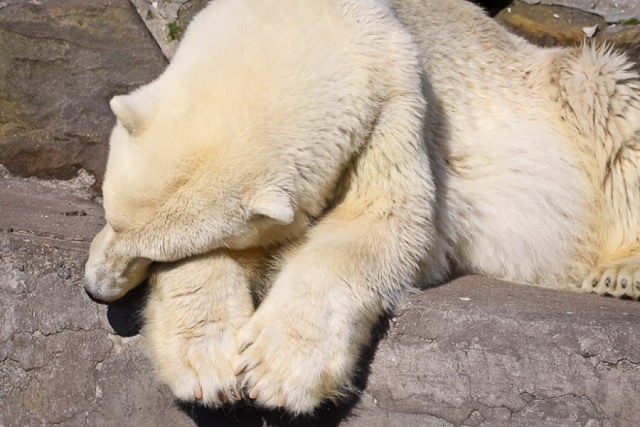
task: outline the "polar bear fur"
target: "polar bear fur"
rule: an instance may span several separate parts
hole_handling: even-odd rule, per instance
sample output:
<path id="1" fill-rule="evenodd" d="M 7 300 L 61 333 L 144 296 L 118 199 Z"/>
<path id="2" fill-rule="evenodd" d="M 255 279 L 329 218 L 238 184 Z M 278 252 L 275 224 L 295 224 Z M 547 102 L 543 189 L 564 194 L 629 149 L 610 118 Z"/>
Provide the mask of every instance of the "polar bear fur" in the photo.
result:
<path id="1" fill-rule="evenodd" d="M 266 407 L 282 407 L 293 413 L 311 412 L 323 401 L 347 393 L 360 350 L 369 342 L 372 325 L 415 286 L 439 283 L 457 274 L 476 273 L 522 283 L 640 298 L 640 245 L 639 241 L 640 79 L 625 56 L 604 48 L 540 49 L 507 32 L 466 1 L 410 0 L 215 0 L 194 19 L 171 65 L 161 77 L 131 94 L 110 101 L 119 123 L 114 128 L 103 191 L 107 225 L 93 242 L 86 270 L 86 290 L 98 299 L 114 301 L 151 274 L 152 290 L 146 314 L 149 352 L 160 376 L 181 399 L 217 406 L 247 397 Z"/>

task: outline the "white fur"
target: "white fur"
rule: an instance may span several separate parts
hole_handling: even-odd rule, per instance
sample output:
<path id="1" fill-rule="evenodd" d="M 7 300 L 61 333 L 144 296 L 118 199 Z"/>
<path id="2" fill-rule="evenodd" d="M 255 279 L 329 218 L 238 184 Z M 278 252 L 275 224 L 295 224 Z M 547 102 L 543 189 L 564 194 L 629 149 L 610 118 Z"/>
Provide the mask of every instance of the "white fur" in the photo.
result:
<path id="1" fill-rule="evenodd" d="M 181 398 L 216 406 L 232 399 L 236 380 L 250 398 L 267 407 L 282 406 L 293 413 L 310 412 L 326 399 L 346 393 L 359 352 L 368 341 L 372 325 L 415 285 L 442 282 L 454 274 L 475 273 L 514 281 L 640 298 L 639 224 L 640 78 L 623 55 L 590 45 L 573 49 L 539 49 L 508 33 L 466 1 L 406 0 L 216 0 L 194 19 L 172 64 L 158 80 L 111 103 L 119 122 L 113 132 L 104 190 L 108 227 L 95 240 L 86 269 L 87 290 L 105 301 L 118 298 L 146 276 L 151 261 L 177 261 L 204 254 L 153 274 L 153 290 L 147 313 L 150 354 L 161 376 Z M 247 248 L 266 248 L 275 261 L 270 268 L 248 269 L 231 255 Z M 247 303 L 251 275 L 266 285 L 253 296 L 265 296 L 253 315 Z M 189 294 L 180 305 L 168 303 L 162 292 L 181 293 L 182 285 Z"/>
<path id="2" fill-rule="evenodd" d="M 151 293 L 145 312 L 145 327 L 143 332 L 147 340 L 149 355 L 154 361 L 158 375 L 172 390 L 178 398 L 188 401 L 193 399 L 195 392 L 206 404 L 216 405 L 241 399 L 233 367 L 237 356 L 236 334 L 253 313 L 253 303 L 249 287 L 250 278 L 242 263 L 244 255 L 239 257 L 222 252 L 194 258 L 187 261 L 159 266 L 152 276 Z"/>

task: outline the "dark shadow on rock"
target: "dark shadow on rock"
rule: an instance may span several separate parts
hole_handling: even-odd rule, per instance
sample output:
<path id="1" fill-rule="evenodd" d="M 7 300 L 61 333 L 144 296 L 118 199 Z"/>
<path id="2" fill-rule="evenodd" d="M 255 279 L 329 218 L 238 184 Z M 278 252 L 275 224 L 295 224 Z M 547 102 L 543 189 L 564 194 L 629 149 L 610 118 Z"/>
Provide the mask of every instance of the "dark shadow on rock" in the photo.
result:
<path id="1" fill-rule="evenodd" d="M 255 408 L 244 407 L 240 406 L 227 409 L 212 410 L 202 406 L 181 402 L 177 406 L 194 421 L 198 427 L 204 427 L 214 426 L 219 427 L 263 427 L 263 418 Z"/>
<path id="2" fill-rule="evenodd" d="M 109 304 L 107 311 L 107 317 L 109 322 L 115 333 L 123 337 L 129 337 L 139 334 L 143 326 L 143 318 L 142 313 L 148 297 L 149 287 L 146 282 L 134 289 L 122 298 L 114 302 Z"/>
<path id="3" fill-rule="evenodd" d="M 471 0 L 472 2 L 477 4 L 482 7 L 487 11 L 490 16 L 494 16 L 507 6 L 512 3 L 512 0 Z"/>
<path id="4" fill-rule="evenodd" d="M 227 427 L 261 427 L 265 425 L 272 427 L 337 427 L 351 415 L 354 408 L 360 400 L 360 395 L 366 388 L 371 366 L 379 343 L 384 337 L 389 329 L 391 316 L 386 316 L 379 321 L 372 334 L 372 343 L 363 352 L 356 368 L 356 375 L 352 381 L 352 385 L 356 392 L 347 399 L 336 404 L 332 403 L 327 403 L 322 406 L 311 416 L 294 416 L 284 411 L 276 410 L 271 411 L 260 409 L 245 403 L 235 407 L 215 410 L 196 405 L 184 403 L 178 404 L 182 411 L 192 418 L 198 427 L 220 426 Z"/>

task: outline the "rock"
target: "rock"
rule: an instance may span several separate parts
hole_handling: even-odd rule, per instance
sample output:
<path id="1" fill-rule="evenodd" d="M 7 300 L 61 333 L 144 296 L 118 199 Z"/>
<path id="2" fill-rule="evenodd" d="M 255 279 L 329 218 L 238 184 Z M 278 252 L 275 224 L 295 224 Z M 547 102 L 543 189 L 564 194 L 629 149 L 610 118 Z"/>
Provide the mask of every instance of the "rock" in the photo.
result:
<path id="1" fill-rule="evenodd" d="M 592 38 L 597 32 L 599 28 L 599 25 L 597 24 L 589 27 L 583 27 L 582 29 L 583 33 L 588 37 L 586 38 Z"/>
<path id="2" fill-rule="evenodd" d="M 619 24 L 615 25 L 610 25 L 599 34 L 599 40 L 607 41 L 624 50 L 628 51 L 636 62 L 640 65 L 640 24 Z"/>
<path id="3" fill-rule="evenodd" d="M 178 10 L 185 4 L 189 5 L 192 0 L 178 0 L 174 1 L 168 0 L 131 0 L 137 11 L 164 54 L 167 58 L 171 59 L 174 54 L 184 30 L 177 22 Z"/>
<path id="4" fill-rule="evenodd" d="M 597 26 L 600 30 L 607 26 L 603 18 L 597 15 L 584 12 L 580 10 L 556 6 L 533 5 L 517 0 L 509 7 L 503 10 L 496 16 L 497 20 L 511 30 L 532 42 L 541 46 L 578 45 L 587 38 L 583 30 L 583 28 Z"/>
<path id="5" fill-rule="evenodd" d="M 180 40 L 193 16 L 203 8 L 210 0 L 131 0 L 149 30 L 156 40 L 162 51 L 167 58 L 171 59 L 175 53 Z"/>
<path id="6" fill-rule="evenodd" d="M 90 189 L 94 181 L 81 171 L 75 179 L 68 181 L 44 181 L 33 179 L 19 179 L 10 175 L 7 170 L 0 167 L 0 195 L 2 215 L 0 215 L 0 231 L 9 234 L 22 236 L 39 244 L 84 251 L 88 250 L 91 239 L 100 229 L 104 221 L 102 208 L 97 202 L 92 200 Z M 63 270 L 56 274 L 67 276 L 67 272 Z M 23 264 L 21 270 L 26 269 Z"/>
<path id="7" fill-rule="evenodd" d="M 101 205 L 89 198 L 89 183 L 77 178 L 69 183 L 16 178 L 3 171 L 0 175 L 0 196 L 2 211 L 0 218 L 0 425 L 83 425 L 192 426 L 192 420 L 175 405 L 168 390 L 156 382 L 151 368 L 145 358 L 140 336 L 128 338 L 116 334 L 109 322 L 111 307 L 97 305 L 85 295 L 82 285 L 83 269 L 90 241 L 104 222 Z M 134 313 L 121 311 L 118 316 L 127 316 L 130 324 Z M 85 215 L 68 214 L 85 211 Z"/>
<path id="8" fill-rule="evenodd" d="M 176 405 L 168 389 L 157 382 L 145 355 L 138 317 L 144 301 L 144 288 L 109 306 L 97 305 L 84 294 L 81 279 L 90 241 L 104 222 L 99 201 L 91 200 L 90 181 L 82 176 L 71 181 L 45 181 L 13 177 L 5 171 L 0 174 L 0 198 L 3 202 L 0 218 L 0 425 L 103 425 L 176 426 L 215 425 L 249 427 L 278 426 L 419 427 L 466 425 L 567 427 L 580 426 L 635 426 L 640 418 L 640 407 L 629 403 L 640 395 L 640 312 L 637 302 L 555 291 L 470 276 L 412 295 L 379 334 L 379 345 L 364 356 L 358 383 L 365 390 L 359 399 L 338 407 L 322 408 L 314 418 L 296 420 L 277 412 L 263 412 L 247 406 L 221 411 Z"/>
<path id="9" fill-rule="evenodd" d="M 601 16 L 608 22 L 618 22 L 628 20 L 634 18 L 640 18 L 640 0 L 548 0 L 522 0 L 526 3 L 531 5 L 536 4 L 563 6 L 581 10 L 587 12 L 597 14 Z"/>
<path id="10" fill-rule="evenodd" d="M 635 332 L 640 326 L 640 311 L 635 302 L 514 285 L 477 277 L 465 277 L 441 287 L 428 290 L 411 298 L 397 314 L 388 333 L 380 343 L 371 367 L 367 393 L 376 398 L 377 413 L 425 415 L 448 421 L 450 425 L 535 426 L 566 426 L 603 425 L 634 426 L 640 418 L 640 410 L 627 404 L 625 396 L 640 396 L 640 336 Z"/>
<path id="11" fill-rule="evenodd" d="M 543 46 L 575 46 L 589 40 L 599 43 L 610 43 L 618 48 L 629 52 L 636 60 L 640 60 L 637 49 L 640 44 L 640 25 L 631 23 L 608 24 L 603 18 L 593 13 L 585 12 L 581 10 L 557 6 L 533 5 L 521 0 L 517 0 L 509 7 L 504 9 L 496 16 L 497 20 L 514 32 L 534 43 Z M 594 34 L 588 35 L 592 29 Z"/>
<path id="12" fill-rule="evenodd" d="M 165 59 L 148 33 L 128 0 L 49 0 L 43 1 L 14 0 L 3 2 L 0 12 L 0 122 L 0 163 L 18 175 L 70 179 L 81 167 L 96 176 L 98 185 L 102 177 L 106 160 L 108 136 L 115 120 L 108 107 L 108 101 L 111 96 L 127 92 L 155 78 L 166 67 Z"/>

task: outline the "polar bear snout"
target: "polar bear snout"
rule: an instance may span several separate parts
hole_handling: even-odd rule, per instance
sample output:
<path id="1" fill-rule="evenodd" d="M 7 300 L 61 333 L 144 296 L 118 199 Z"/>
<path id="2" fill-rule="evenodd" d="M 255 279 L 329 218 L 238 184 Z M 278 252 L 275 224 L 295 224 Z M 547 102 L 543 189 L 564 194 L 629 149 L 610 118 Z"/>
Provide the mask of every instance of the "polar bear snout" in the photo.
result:
<path id="1" fill-rule="evenodd" d="M 105 300 L 95 296 L 94 295 L 91 291 L 91 286 L 87 286 L 86 277 L 85 279 L 85 291 L 88 297 L 94 302 L 100 304 L 107 304 L 112 301 Z"/>
<path id="2" fill-rule="evenodd" d="M 85 267 L 84 286 L 85 291 L 90 298 L 93 302 L 103 303 L 110 302 L 100 297 L 102 292 L 99 292 L 99 287 L 97 279 L 97 275 L 95 269 L 91 267 L 90 263 L 91 259 L 90 258 Z"/>
<path id="3" fill-rule="evenodd" d="M 96 236 L 92 242 L 89 257 L 85 266 L 84 287 L 90 298 L 96 301 L 107 303 L 117 300 L 144 281 L 148 277 L 151 260 L 144 258 L 133 258 L 124 256 L 117 251 L 116 239 L 114 230 L 107 224 Z"/>
<path id="4" fill-rule="evenodd" d="M 148 277 L 151 261 L 143 258 L 133 259 L 126 262 L 113 263 L 106 257 L 102 257 L 98 259 L 90 257 L 85 268 L 84 286 L 85 290 L 91 299 L 97 302 L 107 303 L 112 302 L 120 298 L 143 282 Z"/>

